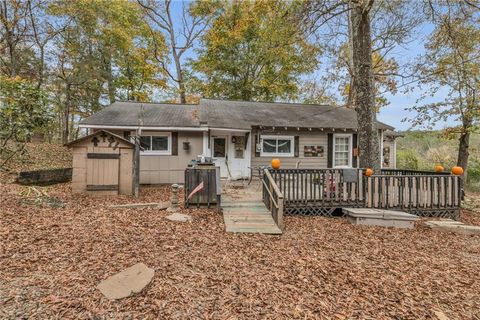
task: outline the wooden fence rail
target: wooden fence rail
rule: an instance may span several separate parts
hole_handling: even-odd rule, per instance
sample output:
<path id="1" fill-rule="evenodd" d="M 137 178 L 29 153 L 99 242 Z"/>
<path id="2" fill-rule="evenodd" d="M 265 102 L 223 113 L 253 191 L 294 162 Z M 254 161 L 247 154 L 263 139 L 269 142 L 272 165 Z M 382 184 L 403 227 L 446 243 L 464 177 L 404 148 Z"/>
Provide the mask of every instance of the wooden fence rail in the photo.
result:
<path id="1" fill-rule="evenodd" d="M 269 171 L 275 183 L 284 197 L 284 209 L 286 214 L 315 214 L 331 216 L 336 208 L 353 207 L 380 208 L 401 210 L 419 215 L 457 218 L 460 206 L 462 190 L 460 177 L 446 174 L 400 171 L 390 170 L 381 174 L 370 177 L 365 177 L 363 169 L 281 169 Z"/>

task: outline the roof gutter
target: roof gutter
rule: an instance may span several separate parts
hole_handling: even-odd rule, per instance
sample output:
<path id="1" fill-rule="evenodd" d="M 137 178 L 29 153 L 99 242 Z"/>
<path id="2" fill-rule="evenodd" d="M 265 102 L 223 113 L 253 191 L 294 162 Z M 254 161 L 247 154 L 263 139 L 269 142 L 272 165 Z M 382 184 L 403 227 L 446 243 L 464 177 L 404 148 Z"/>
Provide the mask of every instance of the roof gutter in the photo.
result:
<path id="1" fill-rule="evenodd" d="M 209 128 L 205 127 L 161 127 L 139 126 L 120 126 L 98 125 L 92 125 L 80 124 L 79 127 L 81 128 L 104 129 L 108 129 L 131 130 L 138 130 L 151 131 L 155 130 L 170 131 L 192 131 L 207 132 Z"/>

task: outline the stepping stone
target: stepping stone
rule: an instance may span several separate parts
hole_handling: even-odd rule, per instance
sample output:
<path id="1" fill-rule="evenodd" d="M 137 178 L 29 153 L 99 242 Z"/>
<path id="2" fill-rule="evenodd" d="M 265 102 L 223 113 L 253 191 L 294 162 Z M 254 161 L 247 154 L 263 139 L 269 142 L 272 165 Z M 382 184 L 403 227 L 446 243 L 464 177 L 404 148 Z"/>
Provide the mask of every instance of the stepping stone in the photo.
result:
<path id="1" fill-rule="evenodd" d="M 344 208 L 343 213 L 347 215 L 347 220 L 353 224 L 362 225 L 367 225 L 389 227 L 403 228 L 412 229 L 416 220 L 418 220 L 418 216 L 398 211 L 380 209 L 362 208 Z"/>
<path id="2" fill-rule="evenodd" d="M 445 232 L 452 232 L 460 234 L 469 235 L 480 235 L 480 226 L 465 225 L 461 222 L 448 219 L 444 220 L 439 220 L 426 221 L 424 224 L 434 230 Z"/>
<path id="3" fill-rule="evenodd" d="M 102 293 L 106 297 L 111 300 L 122 299 L 130 296 L 133 294 L 141 292 L 151 281 L 154 275 L 154 269 L 148 268 L 144 263 L 138 263 L 102 281 L 97 287 Z"/>
<path id="4" fill-rule="evenodd" d="M 190 215 L 182 214 L 176 212 L 168 216 L 166 216 L 166 219 L 173 221 L 186 222 L 188 222 L 192 220 L 192 218 Z"/>

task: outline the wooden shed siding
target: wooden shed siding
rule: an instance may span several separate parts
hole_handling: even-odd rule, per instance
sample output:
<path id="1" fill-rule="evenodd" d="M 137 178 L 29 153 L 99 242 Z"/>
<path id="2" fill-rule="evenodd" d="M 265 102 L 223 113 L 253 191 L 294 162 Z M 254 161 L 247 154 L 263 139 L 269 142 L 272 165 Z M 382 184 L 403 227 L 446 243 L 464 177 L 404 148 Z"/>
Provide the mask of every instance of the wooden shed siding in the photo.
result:
<path id="1" fill-rule="evenodd" d="M 310 131 L 300 130 L 286 130 L 281 129 L 273 131 L 262 130 L 260 135 L 278 135 L 299 136 L 299 157 L 279 157 L 283 168 L 295 168 L 297 161 L 300 161 L 300 168 L 327 168 L 327 157 L 328 153 L 327 140 L 327 132 L 315 130 Z M 255 156 L 255 135 L 260 133 L 255 129 L 251 131 L 253 136 L 252 141 L 252 159 L 251 166 L 269 165 L 271 160 L 276 157 L 267 157 Z M 324 153 L 323 157 L 304 157 L 304 146 L 324 146 Z"/>
<path id="2" fill-rule="evenodd" d="M 120 161 L 119 184 L 119 194 L 132 194 L 133 186 L 133 169 L 132 165 L 133 163 L 133 159 L 134 149 L 130 148 L 120 148 Z"/>
<path id="3" fill-rule="evenodd" d="M 87 146 L 74 146 L 73 149 L 73 163 L 72 168 L 73 166 L 72 183 L 72 192 L 77 193 L 84 192 L 86 189 L 86 162 Z"/>
<path id="4" fill-rule="evenodd" d="M 72 191 L 75 193 L 85 192 L 90 194 L 99 195 L 132 194 L 132 180 L 133 146 L 122 141 L 118 141 L 118 146 L 114 149 L 108 140 L 103 141 L 102 137 L 97 135 L 98 142 L 96 147 L 92 142 L 93 138 L 79 141 L 72 145 L 73 151 L 73 160 Z M 97 191 L 87 191 L 87 184 L 98 185 L 118 185 L 119 190 Z M 98 154 L 120 154 L 119 159 L 87 159 L 87 153 Z"/>
<path id="5" fill-rule="evenodd" d="M 178 134 L 178 155 L 173 155 L 169 156 L 163 155 L 140 155 L 140 183 L 145 184 L 184 183 L 184 171 L 192 159 L 197 159 L 197 156 L 202 154 L 203 150 L 203 132 L 188 132 L 180 131 Z M 183 142 L 187 141 L 190 142 L 190 150 L 183 150 Z"/>

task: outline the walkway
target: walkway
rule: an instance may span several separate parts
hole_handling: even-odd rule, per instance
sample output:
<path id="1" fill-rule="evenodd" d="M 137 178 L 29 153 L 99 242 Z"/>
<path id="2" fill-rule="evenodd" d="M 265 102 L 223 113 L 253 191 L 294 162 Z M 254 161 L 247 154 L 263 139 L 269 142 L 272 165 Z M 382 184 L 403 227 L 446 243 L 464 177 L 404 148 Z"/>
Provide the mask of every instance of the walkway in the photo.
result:
<path id="1" fill-rule="evenodd" d="M 231 182 L 224 190 L 222 197 L 222 207 L 224 220 L 227 232 L 240 233 L 253 233 L 276 234 L 282 234 L 282 232 L 275 223 L 270 213 L 261 200 L 261 190 L 258 182 L 254 182 L 249 186 L 244 187 Z"/>

